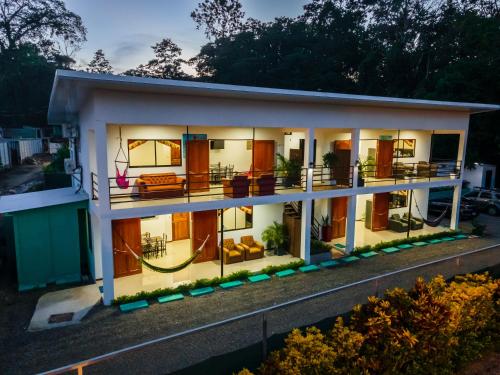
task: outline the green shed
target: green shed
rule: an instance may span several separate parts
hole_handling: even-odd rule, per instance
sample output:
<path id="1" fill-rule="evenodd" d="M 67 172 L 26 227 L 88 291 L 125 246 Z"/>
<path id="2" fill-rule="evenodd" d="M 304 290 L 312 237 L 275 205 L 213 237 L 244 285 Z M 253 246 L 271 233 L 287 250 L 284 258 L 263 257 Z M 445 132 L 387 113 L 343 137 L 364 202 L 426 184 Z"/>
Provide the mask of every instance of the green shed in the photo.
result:
<path id="1" fill-rule="evenodd" d="M 65 203 L 39 207 L 11 212 L 7 213 L 12 219 L 12 228 L 14 239 L 18 285 L 20 291 L 43 287 L 50 283 L 60 284 L 80 281 L 83 274 L 88 273 L 89 256 L 91 252 L 89 240 L 87 212 L 88 200 L 81 200 Z"/>

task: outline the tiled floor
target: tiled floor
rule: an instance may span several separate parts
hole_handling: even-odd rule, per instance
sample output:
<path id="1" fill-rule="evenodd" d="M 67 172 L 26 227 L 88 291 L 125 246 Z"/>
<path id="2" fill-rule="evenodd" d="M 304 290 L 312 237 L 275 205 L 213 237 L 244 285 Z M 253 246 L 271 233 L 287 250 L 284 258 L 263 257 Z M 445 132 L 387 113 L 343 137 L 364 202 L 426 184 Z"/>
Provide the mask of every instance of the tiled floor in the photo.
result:
<path id="1" fill-rule="evenodd" d="M 174 273 L 167 274 L 154 272 L 143 266 L 143 270 L 141 274 L 117 278 L 114 283 L 115 289 L 115 296 L 128 295 L 134 294 L 140 291 L 151 291 L 159 288 L 172 287 L 204 278 L 212 278 L 220 276 L 220 261 L 212 261 L 192 264 L 184 269 Z M 155 259 L 148 259 L 148 262 L 161 267 L 171 267 L 180 263 L 191 256 L 190 240 L 181 240 L 167 243 L 167 255 L 161 258 Z M 253 272 L 258 271 L 269 265 L 278 265 L 285 264 L 298 259 L 288 255 L 276 256 L 270 255 L 260 259 L 242 262 L 228 265 L 224 265 L 224 275 L 228 275 L 239 270 L 247 270 Z"/>

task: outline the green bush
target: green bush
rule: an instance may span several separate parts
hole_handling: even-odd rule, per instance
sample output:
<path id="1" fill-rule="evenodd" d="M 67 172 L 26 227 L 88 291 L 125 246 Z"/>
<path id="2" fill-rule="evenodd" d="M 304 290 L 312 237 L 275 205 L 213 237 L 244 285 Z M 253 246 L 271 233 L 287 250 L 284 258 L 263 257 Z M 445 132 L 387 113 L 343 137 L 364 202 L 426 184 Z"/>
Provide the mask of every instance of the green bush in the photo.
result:
<path id="1" fill-rule="evenodd" d="M 177 293 L 186 293 L 193 289 L 208 287 L 214 287 L 224 283 L 239 280 L 245 280 L 254 273 L 247 270 L 240 270 L 223 277 L 217 277 L 210 279 L 199 279 L 194 282 L 181 285 L 175 288 L 161 288 L 151 291 L 142 291 L 133 295 L 121 296 L 113 300 L 113 304 L 120 304 L 133 302 L 144 299 L 149 300 L 157 299 L 159 297 Z M 278 266 L 268 266 L 262 269 L 259 273 L 273 274 L 282 270 L 289 269 L 296 269 L 306 263 L 302 260 L 301 260 Z"/>
<path id="2" fill-rule="evenodd" d="M 441 275 L 427 283 L 420 277 L 410 291 L 399 288 L 387 291 L 384 298 L 369 297 L 366 305 L 357 305 L 352 311 L 347 322 L 339 317 L 331 329 L 323 331 L 311 326 L 304 331 L 295 329 L 289 334 L 282 349 L 271 353 L 268 360 L 259 367 L 257 373 L 262 375 L 299 374 L 453 374 L 466 364 L 479 358 L 485 353 L 494 349 L 499 337 L 500 298 L 500 282 L 491 278 L 488 274 L 459 276 L 448 284 Z M 251 371 L 245 370 L 239 374 L 251 375 Z"/>
<path id="3" fill-rule="evenodd" d="M 311 255 L 313 255 L 328 252 L 333 248 L 333 246 L 320 240 L 313 239 L 311 240 L 310 251 Z"/>
<path id="4" fill-rule="evenodd" d="M 61 173 L 65 172 L 64 167 L 64 159 L 69 158 L 70 156 L 70 151 L 68 147 L 64 146 L 59 149 L 55 155 L 53 160 L 50 164 L 43 168 L 44 173 Z"/>

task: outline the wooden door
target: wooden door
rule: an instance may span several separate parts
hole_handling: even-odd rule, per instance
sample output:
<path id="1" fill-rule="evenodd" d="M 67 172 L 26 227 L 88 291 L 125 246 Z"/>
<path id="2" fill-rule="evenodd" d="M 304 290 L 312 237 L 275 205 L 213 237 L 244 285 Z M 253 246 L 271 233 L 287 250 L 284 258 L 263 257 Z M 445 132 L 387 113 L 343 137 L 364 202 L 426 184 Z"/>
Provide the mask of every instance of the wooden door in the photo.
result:
<path id="1" fill-rule="evenodd" d="M 204 192 L 209 190 L 209 140 L 189 140 L 187 143 L 187 183 L 189 192 Z"/>
<path id="2" fill-rule="evenodd" d="M 253 169 L 255 172 L 255 176 L 258 176 L 263 173 L 274 173 L 275 147 L 275 140 L 255 140 L 253 150 Z"/>
<path id="3" fill-rule="evenodd" d="M 187 239 L 189 238 L 190 231 L 189 228 L 190 224 L 189 219 L 189 213 L 173 213 L 172 216 L 172 241 Z"/>
<path id="4" fill-rule="evenodd" d="M 112 237 L 113 251 L 114 273 L 115 278 L 141 273 L 142 271 L 141 263 L 132 256 L 126 246 L 125 242 L 137 255 L 142 256 L 140 218 L 132 218 L 134 219 L 112 220 Z"/>
<path id="5" fill-rule="evenodd" d="M 350 175 L 351 149 L 351 140 L 338 140 L 333 142 L 333 150 L 337 157 L 337 161 L 332 171 L 332 179 L 336 180 L 337 184 L 347 186 L 349 186 Z"/>
<path id="6" fill-rule="evenodd" d="M 388 221 L 389 201 L 390 193 L 378 193 L 373 195 L 372 221 L 371 219 L 372 227 L 372 231 L 378 231 L 387 229 L 388 225 Z"/>
<path id="7" fill-rule="evenodd" d="M 331 212 L 332 238 L 338 238 L 345 236 L 346 229 L 347 207 L 348 197 L 338 197 L 331 199 Z"/>
<path id="8" fill-rule="evenodd" d="M 193 253 L 203 243 L 208 233 L 210 237 L 206 244 L 202 253 L 198 256 L 194 262 L 196 263 L 214 260 L 218 259 L 217 242 L 217 210 L 211 210 L 207 211 L 200 211 L 192 213 L 193 226 L 192 231 L 192 249 Z"/>
<path id="9" fill-rule="evenodd" d="M 376 171 L 376 178 L 384 178 L 391 177 L 392 175 L 393 148 L 393 140 L 378 140 L 377 143 Z"/>

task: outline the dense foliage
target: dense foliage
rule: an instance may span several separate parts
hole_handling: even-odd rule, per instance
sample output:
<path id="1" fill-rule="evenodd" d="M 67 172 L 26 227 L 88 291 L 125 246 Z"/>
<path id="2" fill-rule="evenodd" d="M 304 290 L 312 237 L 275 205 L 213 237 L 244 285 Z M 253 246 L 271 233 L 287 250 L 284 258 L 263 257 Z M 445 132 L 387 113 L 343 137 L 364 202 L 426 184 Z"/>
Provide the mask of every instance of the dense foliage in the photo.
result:
<path id="1" fill-rule="evenodd" d="M 282 350 L 273 352 L 268 361 L 259 368 L 258 373 L 263 375 L 286 374 L 452 374 L 463 365 L 479 357 L 499 343 L 500 281 L 491 279 L 487 274 L 457 277 L 449 284 L 440 276 L 427 283 L 421 278 L 417 279 L 415 286 L 408 292 L 400 288 L 387 291 L 384 298 L 369 297 L 368 304 L 355 306 L 347 323 L 340 317 L 329 332 L 322 332 L 314 326 L 303 331 L 294 329 L 285 341 L 285 346 Z M 252 374 L 247 369 L 239 374 Z"/>
<path id="2" fill-rule="evenodd" d="M 500 6 L 496 0 L 313 0 L 305 6 L 303 14 L 295 18 L 282 17 L 268 22 L 247 18 L 239 0 L 202 0 L 191 14 L 197 28 L 204 31 L 209 41 L 194 58 L 187 62 L 182 59 L 182 51 L 171 39 L 165 38 L 153 46 L 155 58 L 130 70 L 125 74 L 163 78 L 197 79 L 211 82 L 413 98 L 500 103 Z M 85 40 L 86 31 L 79 16 L 67 10 L 62 0 L 0 0 L 0 120 L 3 125 L 19 126 L 29 124 L 40 125 L 45 123 L 51 85 L 56 68 L 71 68 L 74 62 L 70 56 Z M 500 159 L 499 113 L 473 115 L 468 144 L 468 160 L 497 164 Z M 103 53 L 96 51 L 97 72 L 109 71 Z M 188 62 L 197 72 L 197 77 L 188 76 L 182 68 Z"/>

